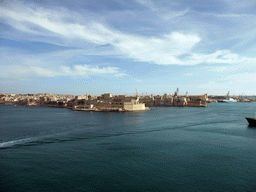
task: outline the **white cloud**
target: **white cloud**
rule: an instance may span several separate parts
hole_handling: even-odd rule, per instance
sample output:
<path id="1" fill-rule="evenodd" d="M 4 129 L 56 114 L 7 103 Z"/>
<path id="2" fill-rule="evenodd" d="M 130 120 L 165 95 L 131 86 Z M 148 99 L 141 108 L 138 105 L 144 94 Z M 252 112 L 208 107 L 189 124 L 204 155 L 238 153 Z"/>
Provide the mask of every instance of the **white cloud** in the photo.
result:
<path id="1" fill-rule="evenodd" d="M 142 83 L 143 81 L 144 80 L 134 79 L 136 82 Z"/>
<path id="2" fill-rule="evenodd" d="M 101 24 L 93 22 L 90 22 L 85 25 L 80 24 L 76 22 L 72 23 L 66 22 L 66 18 L 73 18 L 72 14 L 71 14 L 65 9 L 58 10 L 38 8 L 33 6 L 26 6 L 21 4 L 19 9 L 11 9 L 0 7 L 1 15 L 2 19 L 6 19 L 7 23 L 18 30 L 32 34 L 37 35 L 46 35 L 61 36 L 62 38 L 75 39 L 80 39 L 88 41 L 98 45 L 106 44 L 112 41 L 113 37 L 113 33 Z"/>
<path id="3" fill-rule="evenodd" d="M 68 50 L 56 52 L 40 54 L 35 54 L 17 53 L 13 54 L 13 49 L 8 49 L 0 48 L 0 61 L 1 65 L 0 76 L 5 78 L 9 77 L 13 77 L 21 79 L 25 77 L 45 77 L 68 76 L 83 76 L 96 75 L 111 74 L 117 77 L 125 76 L 126 74 L 118 68 L 113 66 L 101 67 L 93 65 L 83 64 L 76 64 L 70 65 L 69 63 L 70 59 L 79 56 L 77 55 L 83 56 L 83 50 Z M 85 59 L 79 59 L 75 62 L 81 62 Z"/>
<path id="4" fill-rule="evenodd" d="M 30 7 L 29 6 L 25 7 L 21 5 L 20 9 L 15 10 L 0 8 L 3 12 L 2 17 L 8 20 L 8 23 L 17 29 L 24 32 L 46 35 L 50 32 L 53 35 L 57 35 L 67 40 L 70 39 L 79 39 L 98 45 L 103 45 L 110 44 L 116 51 L 116 53 L 127 55 L 128 57 L 143 61 L 154 62 L 158 64 L 178 64 L 179 60 L 175 57 L 185 53 L 186 53 L 192 49 L 194 45 L 200 41 L 200 38 L 196 35 L 186 34 L 179 32 L 173 32 L 161 37 L 154 37 L 148 38 L 141 36 L 128 35 L 105 27 L 103 24 L 92 22 L 84 24 L 74 23 L 69 23 L 65 22 L 63 16 L 67 17 L 70 13 L 65 16 L 66 10 L 59 11 L 57 10 L 46 10 L 42 8 Z M 38 32 L 38 29 L 43 29 L 48 32 L 42 31 Z M 52 17 L 51 15 L 55 15 L 57 17 Z"/>
<path id="5" fill-rule="evenodd" d="M 228 14 L 214 14 L 210 13 L 212 14 L 207 14 L 210 15 L 222 18 L 228 18 L 226 19 L 231 18 L 237 18 L 238 19 L 242 17 L 253 17 L 253 15 L 245 14 L 232 14 L 234 13 Z"/>
<path id="6" fill-rule="evenodd" d="M 155 10 L 155 7 L 153 2 L 149 0 L 148 1 L 142 0 L 135 0 L 136 2 L 142 5 L 147 7 L 148 8 L 152 10 Z"/>
<path id="7" fill-rule="evenodd" d="M 134 36 L 128 36 L 120 41 L 112 44 L 122 52 L 132 58 L 136 59 L 140 61 L 154 62 L 158 64 L 179 64 L 180 62 L 177 56 L 184 54 L 190 51 L 200 40 L 199 36 L 193 35 L 186 35 L 182 33 L 174 32 L 164 36 L 160 38 L 153 37 L 149 38 Z"/>
<path id="8" fill-rule="evenodd" d="M 194 49 L 202 39 L 198 34 L 181 31 L 173 31 L 160 36 L 154 36 L 148 37 L 131 34 L 126 34 L 111 28 L 101 23 L 93 21 L 83 20 L 83 16 L 63 8 L 50 8 L 37 7 L 33 4 L 23 4 L 17 2 L 18 6 L 14 9 L 7 6 L 0 7 L 1 14 L 0 16 L 6 24 L 10 25 L 19 31 L 25 32 L 28 35 L 24 37 L 30 40 L 31 35 L 35 35 L 38 37 L 37 41 L 45 41 L 45 39 L 52 39 L 52 43 L 60 42 L 65 42 L 70 45 L 80 47 L 84 44 L 90 44 L 90 49 L 99 54 L 101 54 L 101 45 L 106 45 L 111 52 L 108 54 L 123 55 L 138 61 L 169 65 L 173 64 L 184 65 L 194 65 L 202 63 L 223 63 L 230 64 L 252 62 L 256 60 L 255 58 L 249 58 L 240 56 L 228 50 L 220 50 L 210 54 L 194 53 Z M 176 17 L 184 15 L 189 11 L 187 9 L 183 11 L 174 13 L 175 18 Z M 41 70 L 34 69 L 35 73 L 40 74 L 51 74 Z M 154 6 L 151 1 L 147 6 Z M 147 3 L 143 1 L 138 1 L 143 4 Z M 185 55 L 187 57 L 179 58 Z M 79 42 L 77 44 L 73 42 Z"/>
<path id="9" fill-rule="evenodd" d="M 171 20 L 177 22 L 177 19 L 185 15 L 189 12 L 189 9 L 186 9 L 182 11 L 171 11 L 165 14 L 162 14 L 161 17 L 165 20 Z"/>
<path id="10" fill-rule="evenodd" d="M 153 11 L 160 12 L 164 10 L 162 9 L 170 9 L 170 7 L 180 4 L 176 1 L 168 1 L 170 0 L 164 1 L 165 0 L 160 1 L 144 0 L 136 0 L 134 1 L 148 8 Z"/>
<path id="11" fill-rule="evenodd" d="M 119 72 L 119 68 L 113 67 L 103 67 L 103 68 L 88 66 L 90 65 L 74 65 L 73 67 L 65 66 L 59 66 L 59 68 L 46 68 L 34 66 L 28 66 L 13 65 L 9 66 L 3 66 L 3 67 L 0 73 L 1 77 L 14 77 L 18 78 L 39 76 L 40 77 L 49 77 L 64 76 L 68 76 L 73 77 L 71 76 L 80 77 L 92 75 L 113 74 L 118 77 L 120 76 L 124 76 L 125 74 Z"/>
<path id="12" fill-rule="evenodd" d="M 65 66 L 60 67 L 60 70 L 59 75 L 70 76 L 84 76 L 98 74 L 119 74 L 119 69 L 116 67 L 108 67 L 102 68 L 96 67 L 92 67 L 88 65 L 75 65 L 74 64 L 73 69 L 71 67 Z"/>
<path id="13" fill-rule="evenodd" d="M 253 58 L 243 57 L 237 54 L 231 53 L 231 51 L 227 50 L 219 50 L 211 54 L 192 54 L 183 59 L 183 64 L 186 64 L 188 61 L 190 65 L 194 65 L 202 63 L 209 64 L 240 64 L 238 63 L 246 64 L 254 62 L 256 62 L 256 58 Z"/>
<path id="14" fill-rule="evenodd" d="M 114 75 L 117 77 L 122 77 L 128 75 L 124 73 L 119 73 Z"/>
<path id="15" fill-rule="evenodd" d="M 43 69 L 45 68 L 30 66 L 32 67 L 28 67 L 28 71 L 29 69 L 32 74 L 31 75 L 34 73 L 36 76 L 47 77 L 52 77 L 58 75 L 58 73 L 56 73 L 56 71 L 49 69 Z M 13 71 L 15 71 L 15 68 L 13 68 Z"/>

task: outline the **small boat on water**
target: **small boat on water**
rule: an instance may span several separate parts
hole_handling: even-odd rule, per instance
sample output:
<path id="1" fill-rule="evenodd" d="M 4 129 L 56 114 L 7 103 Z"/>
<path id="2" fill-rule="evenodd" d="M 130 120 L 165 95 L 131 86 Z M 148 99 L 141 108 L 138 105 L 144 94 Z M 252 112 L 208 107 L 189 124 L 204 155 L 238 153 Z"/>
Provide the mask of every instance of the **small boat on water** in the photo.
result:
<path id="1" fill-rule="evenodd" d="M 248 118 L 246 117 L 247 122 L 248 120 L 249 126 L 253 126 L 256 127 L 256 112 L 255 114 L 255 118 Z"/>
<path id="2" fill-rule="evenodd" d="M 254 118 L 248 118 L 246 117 L 247 122 L 248 120 L 249 126 L 256 126 L 256 119 Z"/>

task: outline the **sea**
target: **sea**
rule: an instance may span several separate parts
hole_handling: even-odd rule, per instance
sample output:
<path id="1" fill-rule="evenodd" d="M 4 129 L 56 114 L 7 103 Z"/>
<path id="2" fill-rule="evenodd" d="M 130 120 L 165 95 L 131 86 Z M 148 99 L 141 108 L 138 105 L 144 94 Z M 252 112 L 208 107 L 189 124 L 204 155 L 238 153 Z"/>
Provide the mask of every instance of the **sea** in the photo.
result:
<path id="1" fill-rule="evenodd" d="M 152 111 L 134 112 L 96 112 L 74 111 L 64 108 L 55 108 L 35 106 L 0 106 L 0 192 L 61 191 L 86 191 L 90 192 L 113 191 L 155 192 L 176 191 L 256 191 L 256 127 L 249 127 L 245 117 L 253 117 L 256 110 L 256 103 L 210 103 L 208 107 L 152 107 Z"/>

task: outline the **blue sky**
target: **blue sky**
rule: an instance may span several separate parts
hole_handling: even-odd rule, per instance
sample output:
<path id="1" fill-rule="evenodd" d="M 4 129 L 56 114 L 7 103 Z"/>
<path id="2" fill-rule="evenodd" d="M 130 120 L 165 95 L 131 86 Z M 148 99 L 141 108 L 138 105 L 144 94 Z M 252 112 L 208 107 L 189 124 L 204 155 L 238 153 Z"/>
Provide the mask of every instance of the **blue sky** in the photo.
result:
<path id="1" fill-rule="evenodd" d="M 98 95 L 106 92 L 133 95 L 136 88 L 140 94 L 173 94 L 178 86 L 181 94 L 185 94 L 186 90 L 190 94 L 196 94 L 223 95 L 230 91 L 232 95 L 252 95 L 256 93 L 256 0 L 198 0 L 194 1 L 186 0 L 164 0 L 160 1 L 154 0 L 85 0 L 68 1 L 64 0 L 37 0 L 31 1 L 0 0 L 0 7 L 0 92 L 9 93 L 30 93 L 89 94 Z"/>

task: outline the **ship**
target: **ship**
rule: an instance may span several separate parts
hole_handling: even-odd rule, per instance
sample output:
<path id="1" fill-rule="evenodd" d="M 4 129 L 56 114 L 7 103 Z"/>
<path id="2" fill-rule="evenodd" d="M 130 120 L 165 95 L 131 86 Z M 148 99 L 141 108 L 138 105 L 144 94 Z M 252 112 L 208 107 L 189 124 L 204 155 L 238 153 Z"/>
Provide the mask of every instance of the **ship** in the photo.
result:
<path id="1" fill-rule="evenodd" d="M 223 99 L 219 100 L 217 101 L 219 102 L 229 103 L 232 102 L 236 102 L 238 101 L 232 98 L 228 98 L 226 99 L 221 100 Z"/>
<path id="2" fill-rule="evenodd" d="M 248 118 L 246 117 L 247 122 L 248 120 L 249 126 L 253 126 L 256 127 L 256 119 L 254 118 Z"/>
<path id="3" fill-rule="evenodd" d="M 230 97 L 229 96 L 230 91 L 228 91 L 227 98 L 225 99 L 218 99 L 218 102 L 231 103 L 236 102 L 238 101 Z"/>

